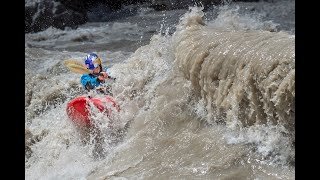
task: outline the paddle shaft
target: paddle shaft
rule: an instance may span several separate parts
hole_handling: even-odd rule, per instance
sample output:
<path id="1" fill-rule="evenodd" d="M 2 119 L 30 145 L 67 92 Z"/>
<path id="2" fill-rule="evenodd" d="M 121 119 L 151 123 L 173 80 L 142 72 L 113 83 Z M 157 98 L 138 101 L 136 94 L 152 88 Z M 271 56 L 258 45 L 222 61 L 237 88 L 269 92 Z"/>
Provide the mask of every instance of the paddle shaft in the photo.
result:
<path id="1" fill-rule="evenodd" d="M 87 74 L 91 74 L 95 76 L 96 77 L 100 76 L 100 75 L 104 76 L 103 75 L 102 73 L 93 73 L 92 70 L 89 70 L 85 67 L 86 66 L 74 60 L 70 59 L 69 60 L 65 60 L 64 62 L 65 66 L 67 66 L 69 69 L 70 70 L 76 73 Z M 110 79 L 114 80 L 117 79 L 110 76 L 107 77 Z"/>
<path id="2" fill-rule="evenodd" d="M 96 77 L 97 77 L 101 75 L 102 76 L 104 75 L 101 73 L 98 74 L 92 74 Z M 108 79 L 114 80 L 117 79 L 110 76 L 108 76 Z"/>

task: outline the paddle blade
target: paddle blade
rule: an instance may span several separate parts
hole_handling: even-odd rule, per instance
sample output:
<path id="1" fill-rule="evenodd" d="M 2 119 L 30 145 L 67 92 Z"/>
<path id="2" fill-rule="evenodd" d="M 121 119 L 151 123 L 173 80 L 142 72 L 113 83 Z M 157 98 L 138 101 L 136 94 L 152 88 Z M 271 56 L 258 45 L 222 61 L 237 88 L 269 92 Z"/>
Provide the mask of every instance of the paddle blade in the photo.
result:
<path id="1" fill-rule="evenodd" d="M 92 73 L 92 71 L 87 69 L 85 65 L 76 60 L 70 59 L 69 60 L 65 60 L 64 63 L 64 64 L 70 71 L 81 74 L 87 74 Z"/>
<path id="2" fill-rule="evenodd" d="M 72 59 L 69 59 L 64 61 L 64 65 L 68 66 L 69 65 L 77 65 L 77 66 L 86 68 L 86 66 L 82 63 L 76 60 Z"/>

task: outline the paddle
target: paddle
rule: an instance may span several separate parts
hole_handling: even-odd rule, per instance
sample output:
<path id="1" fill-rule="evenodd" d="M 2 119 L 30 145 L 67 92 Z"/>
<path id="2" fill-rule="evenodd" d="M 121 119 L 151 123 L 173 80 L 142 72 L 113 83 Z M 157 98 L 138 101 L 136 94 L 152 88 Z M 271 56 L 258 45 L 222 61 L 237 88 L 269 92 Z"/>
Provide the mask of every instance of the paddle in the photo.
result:
<path id="1" fill-rule="evenodd" d="M 64 61 L 64 64 L 70 71 L 81 74 L 91 74 L 94 72 L 91 70 L 87 69 L 87 67 L 83 64 L 77 61 L 78 60 L 69 59 Z"/>
<path id="2" fill-rule="evenodd" d="M 70 59 L 64 61 L 64 64 L 70 71 L 81 74 L 93 74 L 93 71 L 88 69 L 87 68 L 85 65 L 76 60 Z M 112 76 L 108 76 L 109 79 L 115 80 L 117 78 L 110 77 Z"/>

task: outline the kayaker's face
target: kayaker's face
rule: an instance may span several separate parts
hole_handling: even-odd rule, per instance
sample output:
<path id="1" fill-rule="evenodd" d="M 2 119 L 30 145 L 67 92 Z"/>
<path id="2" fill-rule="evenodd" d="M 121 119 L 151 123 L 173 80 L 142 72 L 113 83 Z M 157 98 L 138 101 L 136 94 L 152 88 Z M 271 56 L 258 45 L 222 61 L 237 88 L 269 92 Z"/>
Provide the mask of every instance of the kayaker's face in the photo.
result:
<path id="1" fill-rule="evenodd" d="M 93 69 L 94 74 L 95 73 L 99 73 L 100 71 L 100 66 L 99 66 Z"/>

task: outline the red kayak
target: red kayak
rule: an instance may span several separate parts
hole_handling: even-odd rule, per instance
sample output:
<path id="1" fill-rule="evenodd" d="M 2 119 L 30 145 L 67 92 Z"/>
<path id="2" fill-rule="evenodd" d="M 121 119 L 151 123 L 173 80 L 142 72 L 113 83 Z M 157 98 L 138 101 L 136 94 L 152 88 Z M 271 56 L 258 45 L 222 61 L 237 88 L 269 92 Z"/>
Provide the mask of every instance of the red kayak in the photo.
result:
<path id="1" fill-rule="evenodd" d="M 90 112 L 89 108 L 93 105 L 101 112 L 102 112 L 106 113 L 109 117 L 111 115 L 112 111 L 120 111 L 119 107 L 111 96 L 107 96 L 104 98 L 99 98 L 84 96 L 79 96 L 68 103 L 66 109 L 68 117 L 75 123 L 80 126 L 92 126 L 92 121 Z"/>

